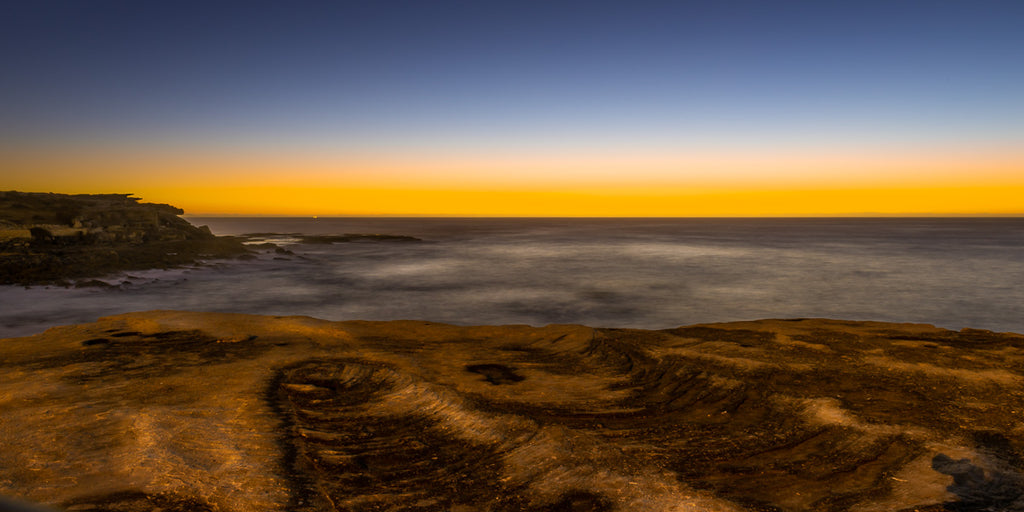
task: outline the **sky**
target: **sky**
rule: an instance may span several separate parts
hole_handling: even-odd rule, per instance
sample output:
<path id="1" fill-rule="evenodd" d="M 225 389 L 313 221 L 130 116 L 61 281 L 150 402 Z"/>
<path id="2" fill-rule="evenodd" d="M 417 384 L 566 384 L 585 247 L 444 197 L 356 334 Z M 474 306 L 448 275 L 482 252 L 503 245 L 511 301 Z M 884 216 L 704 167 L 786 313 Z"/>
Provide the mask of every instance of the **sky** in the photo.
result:
<path id="1" fill-rule="evenodd" d="M 4 2 L 0 20 L 0 190 L 82 193 L 131 192 L 147 201 L 172 203 L 193 214 L 571 216 L 1023 215 L 1024 204 L 1024 3 L 1018 0 L 860 1 L 452 1 L 214 2 L 123 0 Z"/>

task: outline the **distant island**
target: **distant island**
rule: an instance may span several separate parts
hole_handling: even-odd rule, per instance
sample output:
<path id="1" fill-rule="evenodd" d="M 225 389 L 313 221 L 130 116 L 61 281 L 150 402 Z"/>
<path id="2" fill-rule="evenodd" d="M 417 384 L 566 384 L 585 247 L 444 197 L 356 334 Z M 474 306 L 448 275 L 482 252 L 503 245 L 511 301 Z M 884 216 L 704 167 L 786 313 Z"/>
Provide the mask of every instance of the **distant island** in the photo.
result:
<path id="1" fill-rule="evenodd" d="M 144 203 L 130 194 L 65 194 L 0 191 L 0 284 L 71 284 L 72 280 L 95 277 L 121 271 L 171 267 L 196 263 L 202 259 L 239 257 L 250 252 L 239 238 L 214 236 L 207 227 L 196 227 L 180 217 L 184 211 L 168 204 Z"/>
<path id="2" fill-rule="evenodd" d="M 462 327 L 421 321 L 335 322 L 298 317 L 157 311 L 110 316 L 94 323 L 54 328 L 36 336 L 0 340 L 0 496 L 78 511 L 312 512 L 402 510 L 429 512 L 702 511 L 733 512 L 1010 512 L 1024 510 L 1024 336 L 969 329 L 950 331 L 927 325 L 799 319 L 696 325 L 664 330 L 600 329 L 571 325 Z"/>

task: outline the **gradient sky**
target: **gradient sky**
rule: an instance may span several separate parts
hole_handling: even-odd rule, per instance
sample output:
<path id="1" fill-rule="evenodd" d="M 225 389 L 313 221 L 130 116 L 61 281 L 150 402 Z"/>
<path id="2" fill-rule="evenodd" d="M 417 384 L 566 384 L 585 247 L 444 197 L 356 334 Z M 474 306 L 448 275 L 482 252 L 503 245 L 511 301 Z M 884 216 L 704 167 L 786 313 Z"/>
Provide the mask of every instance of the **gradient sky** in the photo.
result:
<path id="1" fill-rule="evenodd" d="M 79 192 L 132 192 L 146 200 L 176 204 L 190 213 L 492 215 L 716 215 L 1024 214 L 1024 1 L 867 1 L 535 2 L 441 1 L 233 2 L 32 0 L 0 6 L 0 190 Z"/>

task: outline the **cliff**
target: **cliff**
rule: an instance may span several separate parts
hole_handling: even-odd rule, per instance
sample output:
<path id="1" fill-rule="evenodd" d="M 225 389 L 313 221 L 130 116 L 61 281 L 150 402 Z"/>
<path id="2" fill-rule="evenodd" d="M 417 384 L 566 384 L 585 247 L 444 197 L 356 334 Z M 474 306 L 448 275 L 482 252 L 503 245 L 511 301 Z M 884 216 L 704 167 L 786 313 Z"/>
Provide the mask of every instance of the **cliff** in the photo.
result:
<path id="1" fill-rule="evenodd" d="M 70 279 L 99 276 L 119 271 L 166 267 L 193 263 L 200 259 L 234 257 L 248 252 L 239 240 L 212 235 L 208 228 L 194 226 L 179 217 L 184 211 L 166 204 L 141 203 L 129 194 L 72 195 L 7 191 L 0 193 L 0 284 L 66 283 Z"/>
<path id="2" fill-rule="evenodd" d="M 976 330 L 949 331 L 926 325 L 803 319 L 700 325 L 657 331 L 558 326 L 461 327 L 425 322 L 328 322 L 305 317 L 271 317 L 162 311 L 114 316 L 91 324 L 56 328 L 32 337 L 0 340 L 0 494 L 72 510 L 326 511 L 349 510 L 492 511 L 1012 511 L 1024 510 L 1024 336 Z"/>

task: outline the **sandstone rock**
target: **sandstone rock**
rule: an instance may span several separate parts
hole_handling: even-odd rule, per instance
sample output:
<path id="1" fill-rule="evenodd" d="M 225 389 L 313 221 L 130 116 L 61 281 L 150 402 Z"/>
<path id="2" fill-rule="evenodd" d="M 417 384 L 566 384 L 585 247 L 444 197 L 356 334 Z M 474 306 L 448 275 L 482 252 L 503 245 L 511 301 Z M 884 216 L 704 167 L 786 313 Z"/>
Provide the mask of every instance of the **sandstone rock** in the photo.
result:
<path id="1" fill-rule="evenodd" d="M 661 331 L 555 326 L 462 327 L 424 322 L 328 322 L 305 317 L 274 317 L 161 311 L 114 316 L 92 324 L 55 328 L 34 337 L 0 340 L 0 494 L 72 510 L 155 510 L 282 511 L 386 510 L 859 511 L 1022 510 L 1024 459 L 1024 336 L 972 330 L 950 331 L 925 325 L 805 319 L 701 325 Z"/>

